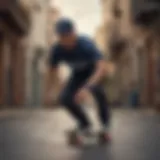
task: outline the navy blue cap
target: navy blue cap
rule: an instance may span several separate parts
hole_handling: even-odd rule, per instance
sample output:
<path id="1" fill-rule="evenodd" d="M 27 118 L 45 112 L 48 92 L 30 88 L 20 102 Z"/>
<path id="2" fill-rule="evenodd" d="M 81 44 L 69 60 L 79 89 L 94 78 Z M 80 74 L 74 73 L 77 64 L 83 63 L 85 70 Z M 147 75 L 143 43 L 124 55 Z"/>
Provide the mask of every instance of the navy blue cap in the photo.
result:
<path id="1" fill-rule="evenodd" d="M 56 28 L 55 26 L 56 30 L 56 33 L 60 35 L 69 33 L 73 31 L 74 29 L 74 24 L 73 23 L 70 19 L 64 18 L 62 19 L 60 19 L 56 24 Z"/>

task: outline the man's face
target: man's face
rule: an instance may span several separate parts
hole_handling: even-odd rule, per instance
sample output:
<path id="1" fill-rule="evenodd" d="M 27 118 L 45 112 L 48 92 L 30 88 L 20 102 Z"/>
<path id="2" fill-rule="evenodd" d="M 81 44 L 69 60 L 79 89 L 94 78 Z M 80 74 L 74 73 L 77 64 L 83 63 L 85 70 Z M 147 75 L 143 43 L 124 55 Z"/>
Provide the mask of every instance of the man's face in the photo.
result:
<path id="1" fill-rule="evenodd" d="M 60 44 L 66 48 L 67 49 L 71 49 L 75 47 L 76 43 L 76 35 L 73 31 L 72 33 L 68 33 L 63 35 L 59 35 L 59 40 Z"/>

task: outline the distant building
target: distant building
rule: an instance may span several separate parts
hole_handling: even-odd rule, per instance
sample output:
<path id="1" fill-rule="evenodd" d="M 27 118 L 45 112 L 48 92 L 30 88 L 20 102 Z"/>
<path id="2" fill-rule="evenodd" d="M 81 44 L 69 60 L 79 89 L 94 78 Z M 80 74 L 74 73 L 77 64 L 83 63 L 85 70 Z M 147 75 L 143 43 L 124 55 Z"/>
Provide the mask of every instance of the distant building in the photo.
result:
<path id="1" fill-rule="evenodd" d="M 56 41 L 55 28 L 54 28 L 57 21 L 61 16 L 61 14 L 59 10 L 57 10 L 59 9 L 55 7 L 51 7 L 48 9 L 47 22 L 47 39 L 48 45 L 49 47 L 53 45 Z"/>
<path id="2" fill-rule="evenodd" d="M 28 48 L 28 52 L 26 58 L 27 60 L 26 65 L 26 104 L 29 105 L 37 106 L 41 105 L 43 96 L 44 80 L 44 60 L 48 52 L 47 32 L 48 28 L 47 27 L 48 19 L 49 1 L 47 0 L 44 1 L 40 0 L 32 0 L 28 2 L 31 9 L 30 13 L 31 17 L 31 27 L 30 32 L 28 36 L 29 42 Z"/>
<path id="3" fill-rule="evenodd" d="M 102 52 L 103 54 L 107 54 L 106 47 L 106 41 L 105 37 L 106 39 L 105 33 L 106 35 L 106 29 L 104 25 L 100 26 L 99 26 L 96 31 L 95 36 L 94 38 L 96 43 L 98 47 Z"/>

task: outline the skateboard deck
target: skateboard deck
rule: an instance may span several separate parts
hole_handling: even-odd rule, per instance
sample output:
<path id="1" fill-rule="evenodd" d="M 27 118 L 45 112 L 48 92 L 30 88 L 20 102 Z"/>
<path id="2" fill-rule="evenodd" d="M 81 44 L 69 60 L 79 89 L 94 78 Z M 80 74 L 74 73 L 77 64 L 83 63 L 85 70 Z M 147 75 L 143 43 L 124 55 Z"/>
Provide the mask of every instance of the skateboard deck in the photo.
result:
<path id="1" fill-rule="evenodd" d="M 80 140 L 80 141 L 75 138 L 71 133 L 68 133 L 67 137 L 67 141 L 69 145 L 76 146 L 90 146 L 98 144 L 103 144 L 103 145 L 108 143 L 108 141 L 107 141 L 101 136 L 99 132 L 95 132 L 90 135 L 88 136 L 82 136 Z"/>

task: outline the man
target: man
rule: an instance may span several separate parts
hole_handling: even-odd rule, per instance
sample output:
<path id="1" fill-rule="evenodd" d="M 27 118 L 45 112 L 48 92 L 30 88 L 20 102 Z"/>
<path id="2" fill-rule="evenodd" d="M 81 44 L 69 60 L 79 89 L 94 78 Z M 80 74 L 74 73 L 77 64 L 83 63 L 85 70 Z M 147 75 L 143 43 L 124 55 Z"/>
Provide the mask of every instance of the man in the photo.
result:
<path id="1" fill-rule="evenodd" d="M 68 82 L 60 96 L 60 103 L 65 106 L 70 113 L 77 121 L 78 125 L 77 130 L 75 130 L 77 137 L 89 130 L 91 126 L 91 124 L 87 116 L 83 110 L 80 105 L 83 100 L 87 97 L 88 93 L 92 93 L 96 100 L 97 100 L 99 117 L 102 124 L 102 133 L 106 138 L 110 137 L 108 135 L 109 111 L 105 94 L 104 88 L 101 84 L 101 80 L 105 77 L 106 71 L 106 66 L 105 61 L 103 57 L 92 41 L 89 38 L 80 36 L 77 35 L 75 27 L 72 21 L 68 19 L 60 19 L 56 25 L 56 32 L 58 36 L 58 43 L 53 46 L 49 60 L 49 65 L 50 67 L 48 75 L 48 79 L 47 94 L 46 101 L 50 101 L 49 100 L 51 85 L 55 84 L 55 82 L 60 82 L 57 78 L 57 72 L 58 64 L 63 61 L 67 63 L 72 69 L 72 74 Z"/>

